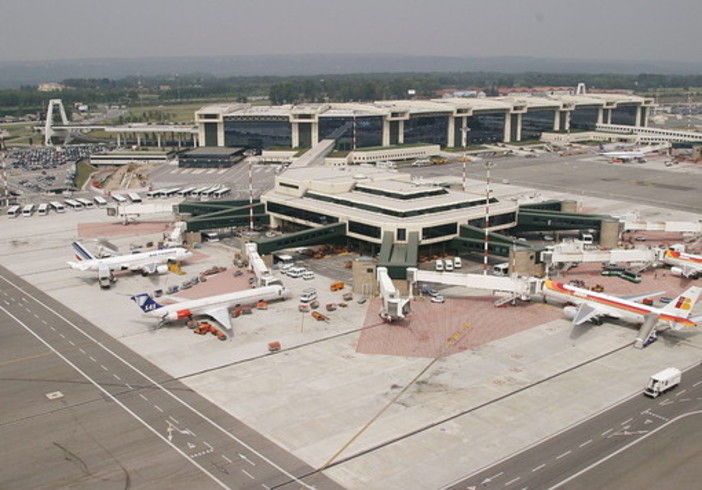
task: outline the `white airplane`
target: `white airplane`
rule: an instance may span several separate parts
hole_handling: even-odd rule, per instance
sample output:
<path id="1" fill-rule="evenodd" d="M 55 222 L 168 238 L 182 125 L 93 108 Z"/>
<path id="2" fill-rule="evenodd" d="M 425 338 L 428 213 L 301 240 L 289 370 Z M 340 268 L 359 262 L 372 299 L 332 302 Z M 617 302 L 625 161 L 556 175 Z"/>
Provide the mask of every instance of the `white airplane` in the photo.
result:
<path id="1" fill-rule="evenodd" d="M 702 276 L 702 256 L 687 253 L 682 250 L 675 250 L 673 247 L 664 252 L 662 260 L 664 263 L 671 266 L 671 272 L 675 275 L 688 278 L 697 278 Z"/>
<path id="2" fill-rule="evenodd" d="M 282 284 L 228 293 L 197 299 L 185 300 L 175 297 L 170 298 L 178 302 L 174 304 L 162 305 L 158 303 L 148 294 L 144 293 L 130 297 L 142 310 L 147 315 L 159 319 L 159 327 L 163 323 L 203 316 L 212 318 L 228 330 L 232 331 L 231 316 L 228 308 L 255 304 L 261 302 L 287 299 L 292 295 Z"/>
<path id="3" fill-rule="evenodd" d="M 94 256 L 79 242 L 72 242 L 72 246 L 76 252 L 76 261 L 69 261 L 68 264 L 72 269 L 82 271 L 98 271 L 107 268 L 111 271 L 120 270 L 128 270 L 146 275 L 156 273 L 167 273 L 167 263 L 186 259 L 192 256 L 191 252 L 181 247 L 168 248 L 159 250 L 100 258 Z"/>
<path id="4" fill-rule="evenodd" d="M 651 293 L 622 297 L 596 292 L 546 279 L 543 285 L 543 292 L 545 298 L 549 298 L 559 302 L 570 303 L 576 306 L 567 306 L 563 309 L 565 316 L 571 319 L 574 325 L 581 325 L 587 321 L 601 322 L 601 317 L 610 317 L 633 323 L 642 323 L 641 332 L 652 332 L 659 323 L 664 323 L 667 327 L 677 330 L 687 327 L 697 326 L 697 323 L 702 317 L 690 317 L 691 312 L 702 291 L 700 287 L 691 287 L 662 308 L 646 305 L 637 301 L 660 293 Z"/>
<path id="5" fill-rule="evenodd" d="M 646 161 L 645 153 L 642 151 L 637 151 L 634 150 L 630 151 L 623 151 L 601 152 L 600 155 L 612 161 L 630 162 L 635 160 L 641 163 L 647 162 Z"/>

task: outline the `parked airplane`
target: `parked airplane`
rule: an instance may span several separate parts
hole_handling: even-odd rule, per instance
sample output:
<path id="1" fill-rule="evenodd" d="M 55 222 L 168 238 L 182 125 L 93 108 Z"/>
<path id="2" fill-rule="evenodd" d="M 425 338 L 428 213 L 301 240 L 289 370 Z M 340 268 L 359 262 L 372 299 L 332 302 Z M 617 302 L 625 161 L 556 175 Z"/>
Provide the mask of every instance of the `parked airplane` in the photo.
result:
<path id="1" fill-rule="evenodd" d="M 654 296 L 660 293 L 652 293 L 623 297 L 600 293 L 549 280 L 545 280 L 543 287 L 544 298 L 550 298 L 562 303 L 571 303 L 576 306 L 566 306 L 563 313 L 571 319 L 574 325 L 581 325 L 587 321 L 601 322 L 601 317 L 609 317 L 616 318 L 629 322 L 642 324 L 641 331 L 652 332 L 659 323 L 663 323 L 670 328 L 677 330 L 686 327 L 695 326 L 700 317 L 690 318 L 690 314 L 702 291 L 700 287 L 691 287 L 686 291 L 662 308 L 655 307 L 639 303 L 638 300 Z"/>
<path id="2" fill-rule="evenodd" d="M 694 279 L 702 276 L 702 256 L 687 253 L 682 250 L 676 250 L 672 248 L 667 250 L 664 253 L 662 261 L 671 266 L 671 272 L 675 275 Z"/>
<path id="3" fill-rule="evenodd" d="M 79 242 L 71 242 L 76 254 L 77 261 L 69 261 L 68 265 L 75 270 L 86 271 L 97 271 L 106 267 L 110 270 L 130 270 L 134 272 L 139 272 L 143 275 L 167 272 L 167 263 L 171 261 L 177 261 L 186 259 L 192 256 L 191 252 L 181 247 L 177 247 L 145 252 L 137 252 L 130 254 L 101 258 L 95 257 Z"/>
<path id="4" fill-rule="evenodd" d="M 170 298 L 179 302 L 174 304 L 162 305 L 158 303 L 149 295 L 145 293 L 130 297 L 142 310 L 145 314 L 159 319 L 159 326 L 167 322 L 204 316 L 212 318 L 228 330 L 232 329 L 231 319 L 229 308 L 254 304 L 261 302 L 286 299 L 291 296 L 288 290 L 282 285 L 275 285 L 227 293 L 198 299 L 186 300 L 175 297 Z"/>
<path id="5" fill-rule="evenodd" d="M 647 162 L 646 161 L 645 153 L 641 151 L 621 151 L 605 152 L 601 152 L 600 155 L 612 161 L 630 162 L 635 160 L 641 163 Z"/>

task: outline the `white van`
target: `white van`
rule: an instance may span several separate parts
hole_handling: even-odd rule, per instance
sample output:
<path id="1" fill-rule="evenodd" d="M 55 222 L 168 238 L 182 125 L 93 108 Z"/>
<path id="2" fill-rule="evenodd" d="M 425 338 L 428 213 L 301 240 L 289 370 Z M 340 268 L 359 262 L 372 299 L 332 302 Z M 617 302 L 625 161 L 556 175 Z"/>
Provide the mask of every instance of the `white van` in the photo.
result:
<path id="1" fill-rule="evenodd" d="M 457 256 L 453 258 L 453 265 L 455 269 L 460 269 L 462 266 L 462 262 L 460 257 Z"/>
<path id="2" fill-rule="evenodd" d="M 438 271 L 443 272 L 444 270 L 444 263 L 442 259 L 437 259 L 435 263 L 435 270 Z"/>
<path id="3" fill-rule="evenodd" d="M 588 233 L 584 233 L 581 235 L 583 244 L 590 245 L 592 245 L 594 242 L 594 238 L 592 234 Z"/>
<path id="4" fill-rule="evenodd" d="M 453 272 L 454 269 L 452 260 L 450 259 L 446 259 L 444 262 L 444 270 L 447 272 Z"/>
<path id="5" fill-rule="evenodd" d="M 316 289 L 312 288 L 309 288 L 304 290 L 300 297 L 300 301 L 304 303 L 310 302 L 316 299 L 317 299 L 317 294 Z"/>
<path id="6" fill-rule="evenodd" d="M 297 278 L 302 277 L 306 269 L 299 267 L 293 267 L 289 269 L 288 268 L 287 273 L 288 277 L 295 278 Z"/>
<path id="7" fill-rule="evenodd" d="M 303 272 L 302 277 L 305 280 L 311 280 L 315 278 L 315 274 L 314 272 L 310 270 L 307 270 Z"/>
<path id="8" fill-rule="evenodd" d="M 502 263 L 498 264 L 495 264 L 492 269 L 493 275 L 500 276 L 505 276 L 509 274 L 509 263 Z"/>

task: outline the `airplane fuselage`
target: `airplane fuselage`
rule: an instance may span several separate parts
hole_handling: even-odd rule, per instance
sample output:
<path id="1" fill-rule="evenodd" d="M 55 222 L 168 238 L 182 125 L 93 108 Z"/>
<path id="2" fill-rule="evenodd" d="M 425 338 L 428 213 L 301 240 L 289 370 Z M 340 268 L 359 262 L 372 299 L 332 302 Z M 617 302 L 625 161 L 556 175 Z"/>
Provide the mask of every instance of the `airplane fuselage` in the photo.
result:
<path id="1" fill-rule="evenodd" d="M 543 293 L 545 297 L 563 303 L 572 303 L 578 306 L 585 303 L 595 307 L 600 311 L 602 315 L 620 319 L 632 323 L 643 323 L 647 315 L 654 314 L 658 316 L 659 321 L 682 326 L 695 326 L 695 323 L 686 318 L 668 314 L 661 309 L 633 301 L 620 298 L 604 293 L 600 293 L 548 280 L 544 282 Z"/>

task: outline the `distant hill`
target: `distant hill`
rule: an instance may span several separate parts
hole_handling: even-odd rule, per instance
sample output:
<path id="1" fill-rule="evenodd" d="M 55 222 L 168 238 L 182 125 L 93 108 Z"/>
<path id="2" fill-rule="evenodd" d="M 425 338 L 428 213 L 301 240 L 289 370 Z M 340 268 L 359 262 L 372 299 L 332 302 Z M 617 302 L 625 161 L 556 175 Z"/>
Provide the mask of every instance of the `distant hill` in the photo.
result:
<path id="1" fill-rule="evenodd" d="M 324 75 L 357 73 L 442 72 L 494 72 L 511 73 L 532 72 L 555 73 L 604 73 L 633 75 L 642 73 L 670 75 L 687 75 L 702 74 L 702 63 L 690 63 L 666 61 L 611 61 L 505 57 L 471 58 L 427 56 L 346 54 L 332 55 L 316 55 L 217 56 L 193 57 L 170 57 L 126 59 L 95 59 L 53 60 L 26 62 L 0 62 L 0 88 L 17 88 L 23 85 L 35 85 L 42 82 L 59 81 L 69 78 L 108 78 L 115 79 L 131 76 L 146 76 L 201 73 L 220 77 L 231 76 L 259 76 Z"/>

